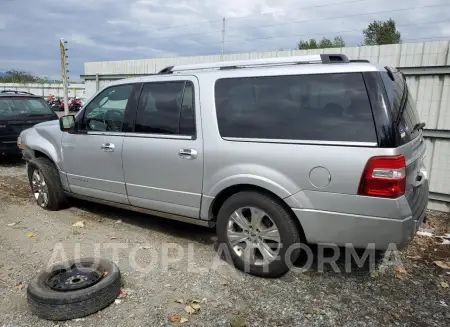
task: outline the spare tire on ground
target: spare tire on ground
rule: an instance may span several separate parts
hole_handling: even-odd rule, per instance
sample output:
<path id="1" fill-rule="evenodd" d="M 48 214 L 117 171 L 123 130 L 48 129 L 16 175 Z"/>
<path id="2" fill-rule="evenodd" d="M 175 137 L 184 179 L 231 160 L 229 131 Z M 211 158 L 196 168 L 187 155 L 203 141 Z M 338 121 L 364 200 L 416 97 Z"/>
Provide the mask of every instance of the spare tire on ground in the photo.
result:
<path id="1" fill-rule="evenodd" d="M 66 320 L 83 317 L 96 312 L 110 305 L 118 296 L 120 292 L 121 282 L 120 270 L 116 264 L 104 259 L 86 258 L 69 261 L 57 264 L 39 274 L 29 283 L 27 291 L 28 302 L 32 312 L 42 318 L 50 320 Z"/>

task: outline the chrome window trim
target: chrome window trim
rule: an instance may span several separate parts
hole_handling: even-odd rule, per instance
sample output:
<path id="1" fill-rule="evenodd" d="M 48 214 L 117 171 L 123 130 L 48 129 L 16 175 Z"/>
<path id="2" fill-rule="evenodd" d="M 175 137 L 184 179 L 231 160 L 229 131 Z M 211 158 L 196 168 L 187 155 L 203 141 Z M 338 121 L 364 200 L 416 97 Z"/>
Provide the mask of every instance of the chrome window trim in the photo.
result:
<path id="1" fill-rule="evenodd" d="M 187 135 L 181 135 L 165 134 L 161 134 L 133 133 L 124 133 L 126 138 L 127 137 L 134 137 L 143 138 L 162 139 L 168 139 L 187 140 L 193 140 L 196 138 L 195 137 Z"/>
<path id="2" fill-rule="evenodd" d="M 194 136 L 184 135 L 160 134 L 135 133 L 125 132 L 96 132 L 90 131 L 86 133 L 89 135 L 116 136 L 131 137 L 145 138 L 160 139 L 168 139 L 189 140 L 195 140 Z"/>
<path id="3" fill-rule="evenodd" d="M 224 137 L 222 137 L 225 141 L 242 142 L 267 143 L 295 144 L 308 145 L 321 145 L 340 146 L 344 146 L 367 147 L 377 147 L 377 142 L 362 142 L 340 141 L 331 141 L 309 140 L 302 140 L 280 139 L 270 139 L 248 138 Z"/>

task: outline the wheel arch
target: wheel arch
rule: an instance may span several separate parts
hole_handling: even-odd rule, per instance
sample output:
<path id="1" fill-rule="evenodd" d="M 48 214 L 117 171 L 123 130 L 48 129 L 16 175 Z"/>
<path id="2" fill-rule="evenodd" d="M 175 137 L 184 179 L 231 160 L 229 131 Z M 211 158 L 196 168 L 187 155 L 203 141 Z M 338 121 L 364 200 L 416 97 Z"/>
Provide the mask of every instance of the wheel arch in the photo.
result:
<path id="1" fill-rule="evenodd" d="M 208 216 L 211 221 L 216 221 L 218 212 L 227 199 L 228 199 L 235 194 L 246 191 L 251 192 L 262 194 L 271 198 L 278 202 L 290 215 L 296 226 L 299 233 L 301 233 L 302 239 L 305 239 L 305 236 L 303 228 L 300 222 L 287 202 L 281 197 L 275 193 L 263 187 L 257 185 L 251 184 L 237 184 L 228 187 L 219 192 L 214 198 L 209 208 Z"/>
<path id="2" fill-rule="evenodd" d="M 49 133 L 43 132 L 34 127 L 22 132 L 21 137 L 22 137 L 22 141 L 25 145 L 23 152 L 23 156 L 25 160 L 30 161 L 36 158 L 41 157 L 46 157 L 56 166 L 59 171 L 60 167 L 61 159 L 58 149 L 58 139 L 54 137 Z"/>
<path id="3" fill-rule="evenodd" d="M 55 161 L 50 154 L 46 151 L 42 149 L 38 149 L 26 148 L 23 153 L 24 158 L 28 161 L 32 161 L 37 158 L 42 157 L 46 158 L 51 162 L 57 167 L 58 167 Z"/>

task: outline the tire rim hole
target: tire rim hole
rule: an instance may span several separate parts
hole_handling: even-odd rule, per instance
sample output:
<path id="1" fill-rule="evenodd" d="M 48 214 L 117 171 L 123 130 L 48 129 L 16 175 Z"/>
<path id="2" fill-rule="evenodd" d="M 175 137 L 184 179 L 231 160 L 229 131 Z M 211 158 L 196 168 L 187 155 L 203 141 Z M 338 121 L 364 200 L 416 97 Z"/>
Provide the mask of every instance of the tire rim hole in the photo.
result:
<path id="1" fill-rule="evenodd" d="M 94 285 L 100 281 L 104 271 L 100 271 L 99 268 L 95 268 L 88 266 L 79 265 L 75 264 L 67 269 L 58 269 L 49 274 L 45 282 L 46 285 L 52 289 L 55 290 L 64 292 L 73 291 L 86 288 Z"/>

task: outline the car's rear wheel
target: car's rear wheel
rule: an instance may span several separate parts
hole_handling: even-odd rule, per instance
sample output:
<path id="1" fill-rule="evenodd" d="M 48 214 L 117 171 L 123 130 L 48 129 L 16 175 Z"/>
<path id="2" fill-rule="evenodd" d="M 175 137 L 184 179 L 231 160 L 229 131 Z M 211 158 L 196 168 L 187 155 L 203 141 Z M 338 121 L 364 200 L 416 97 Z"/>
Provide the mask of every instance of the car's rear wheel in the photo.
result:
<path id="1" fill-rule="evenodd" d="M 255 192 L 240 192 L 227 199 L 219 211 L 217 219 L 217 232 L 220 244 L 226 244 L 234 264 L 242 271 L 262 277 L 276 277 L 288 271 L 292 263 L 299 258 L 300 249 L 292 247 L 301 243 L 300 234 L 289 212 L 275 199 L 269 196 Z"/>
<path id="2" fill-rule="evenodd" d="M 38 157 L 28 163 L 28 176 L 33 196 L 39 206 L 45 209 L 54 211 L 59 210 L 64 208 L 67 202 L 67 199 L 64 193 L 58 171 L 51 161 L 44 157 Z"/>

